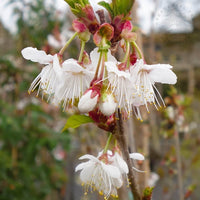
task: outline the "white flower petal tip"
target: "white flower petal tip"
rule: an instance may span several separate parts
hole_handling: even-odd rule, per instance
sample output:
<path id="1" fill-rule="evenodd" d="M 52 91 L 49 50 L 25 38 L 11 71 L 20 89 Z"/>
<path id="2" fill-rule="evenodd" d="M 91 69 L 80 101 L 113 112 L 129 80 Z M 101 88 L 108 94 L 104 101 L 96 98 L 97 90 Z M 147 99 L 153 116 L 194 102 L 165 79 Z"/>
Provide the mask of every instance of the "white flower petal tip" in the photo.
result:
<path id="1" fill-rule="evenodd" d="M 96 95 L 96 96 L 92 98 L 91 96 L 92 92 L 92 90 L 88 90 L 80 99 L 79 104 L 78 102 L 78 107 L 79 111 L 83 113 L 87 113 L 93 110 L 97 104 L 98 100 L 98 97 L 100 96 Z"/>
<path id="2" fill-rule="evenodd" d="M 53 61 L 53 56 L 51 55 L 47 55 L 44 51 L 40 50 L 37 50 L 37 48 L 29 47 L 24 48 L 21 52 L 22 54 L 22 55 L 25 59 L 30 60 L 34 62 L 37 62 L 41 64 L 48 64 Z"/>
<path id="3" fill-rule="evenodd" d="M 102 113 L 107 116 L 111 116 L 115 111 L 117 106 L 117 104 L 114 99 L 113 95 L 109 94 L 108 94 L 105 99 L 104 101 L 100 101 L 99 104 L 99 108 Z"/>
<path id="4" fill-rule="evenodd" d="M 152 82 L 153 83 L 157 82 L 165 84 L 176 84 L 177 80 L 177 77 L 175 73 L 171 70 L 172 68 L 172 66 L 168 64 L 157 64 L 155 65 L 144 65 L 144 68 L 149 69 L 149 77 Z"/>
<path id="5" fill-rule="evenodd" d="M 137 160 L 144 160 L 145 158 L 142 154 L 138 153 L 133 153 L 129 154 L 130 158 Z"/>
<path id="6" fill-rule="evenodd" d="M 133 153 L 129 154 L 130 158 L 136 160 L 144 160 L 145 158 L 142 154 L 138 153 Z M 134 170 L 141 173 L 145 173 L 147 171 L 140 170 L 134 167 L 132 167 Z"/>

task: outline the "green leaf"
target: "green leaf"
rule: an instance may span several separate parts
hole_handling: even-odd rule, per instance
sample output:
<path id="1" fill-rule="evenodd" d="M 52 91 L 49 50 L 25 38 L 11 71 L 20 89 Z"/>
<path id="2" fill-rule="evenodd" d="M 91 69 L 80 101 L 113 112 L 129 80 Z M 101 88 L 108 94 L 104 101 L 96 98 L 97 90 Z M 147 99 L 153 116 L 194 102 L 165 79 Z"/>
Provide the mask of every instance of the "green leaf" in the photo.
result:
<path id="1" fill-rule="evenodd" d="M 123 15 L 124 15 L 125 18 L 129 13 L 132 8 L 134 1 L 135 0 L 112 0 L 112 4 L 114 16 Z"/>
<path id="2" fill-rule="evenodd" d="M 70 116 L 67 121 L 63 129 L 62 128 L 62 132 L 69 128 L 76 128 L 83 124 L 94 122 L 89 116 L 81 115 L 72 115 L 74 116 Z"/>

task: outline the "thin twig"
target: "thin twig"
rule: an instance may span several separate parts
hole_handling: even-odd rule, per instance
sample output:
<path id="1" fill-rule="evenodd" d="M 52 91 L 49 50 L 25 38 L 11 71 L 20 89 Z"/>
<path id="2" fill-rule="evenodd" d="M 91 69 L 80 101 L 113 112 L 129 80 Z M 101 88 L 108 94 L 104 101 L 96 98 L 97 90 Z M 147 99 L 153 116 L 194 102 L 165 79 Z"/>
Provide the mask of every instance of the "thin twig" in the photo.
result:
<path id="1" fill-rule="evenodd" d="M 141 200 L 141 197 L 139 193 L 137 184 L 136 183 L 134 174 L 130 157 L 129 156 L 128 146 L 126 138 L 124 132 L 122 116 L 119 109 L 118 110 L 118 114 L 119 120 L 117 120 L 116 127 L 114 134 L 120 146 L 121 151 L 125 159 L 128 166 L 129 170 L 128 176 L 130 184 L 130 188 L 134 197 L 134 200 Z"/>

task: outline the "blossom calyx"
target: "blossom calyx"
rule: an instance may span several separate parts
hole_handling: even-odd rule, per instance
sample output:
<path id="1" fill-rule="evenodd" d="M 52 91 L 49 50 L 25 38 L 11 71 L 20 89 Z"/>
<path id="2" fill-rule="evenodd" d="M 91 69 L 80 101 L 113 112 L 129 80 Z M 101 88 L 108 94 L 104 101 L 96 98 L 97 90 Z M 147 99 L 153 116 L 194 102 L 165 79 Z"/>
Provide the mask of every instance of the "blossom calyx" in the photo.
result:
<path id="1" fill-rule="evenodd" d="M 93 119 L 98 127 L 104 130 L 109 132 L 113 132 L 116 126 L 116 123 L 115 114 L 113 114 L 110 116 L 109 117 L 105 115 L 97 108 L 96 109 L 91 111 L 90 113 L 89 111 L 89 116 Z"/>

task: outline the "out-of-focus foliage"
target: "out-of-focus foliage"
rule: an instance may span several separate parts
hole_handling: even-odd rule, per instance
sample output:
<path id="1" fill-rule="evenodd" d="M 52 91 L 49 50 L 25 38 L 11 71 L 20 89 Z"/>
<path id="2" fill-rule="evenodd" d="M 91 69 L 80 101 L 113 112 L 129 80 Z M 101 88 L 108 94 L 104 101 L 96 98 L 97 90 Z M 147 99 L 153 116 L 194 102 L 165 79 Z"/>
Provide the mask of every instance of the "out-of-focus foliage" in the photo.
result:
<path id="1" fill-rule="evenodd" d="M 10 0 L 9 3 L 13 5 L 14 5 L 14 14 L 17 18 L 18 36 L 17 34 L 18 40 L 18 44 L 19 42 L 24 46 L 29 45 L 29 46 L 33 45 L 38 48 L 40 48 L 42 44 L 43 45 L 47 38 L 47 35 L 52 31 L 55 26 L 55 24 L 60 24 L 61 26 L 62 22 L 58 19 L 58 14 L 56 11 L 55 6 L 52 2 L 44 1 L 45 0 L 30 1 Z"/>
<path id="2" fill-rule="evenodd" d="M 37 200 L 46 199 L 50 197 L 53 199 L 61 199 L 65 195 L 67 176 L 65 169 L 66 167 L 65 159 L 70 146 L 70 138 L 69 134 L 61 134 L 62 125 L 58 125 L 59 118 L 62 122 L 61 114 L 58 109 L 50 107 L 44 102 L 28 95 L 27 91 L 30 84 L 38 72 L 40 67 L 37 65 L 30 65 L 22 60 L 20 53 L 22 48 L 28 44 L 40 48 L 55 25 L 56 21 L 52 9 L 46 9 L 43 0 L 33 1 L 25 5 L 24 1 L 11 1 L 22 5 L 16 8 L 16 14 L 18 17 L 18 33 L 13 40 L 12 52 L 8 55 L 1 55 L 0 62 L 0 115 L 0 199 L 4 200 L 13 199 L 20 200 L 24 199 Z M 24 6 L 29 7 L 25 17 Z"/>

